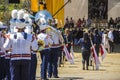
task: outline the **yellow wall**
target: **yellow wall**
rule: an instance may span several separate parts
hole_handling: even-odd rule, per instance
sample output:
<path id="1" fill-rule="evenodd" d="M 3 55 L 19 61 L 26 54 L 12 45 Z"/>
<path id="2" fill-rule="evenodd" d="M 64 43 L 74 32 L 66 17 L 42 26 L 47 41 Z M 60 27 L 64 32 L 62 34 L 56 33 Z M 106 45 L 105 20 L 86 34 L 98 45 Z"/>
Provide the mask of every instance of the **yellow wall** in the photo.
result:
<path id="1" fill-rule="evenodd" d="M 64 0 L 46 0 L 47 8 L 47 9 L 53 16 L 64 4 Z M 63 25 L 64 23 L 64 7 L 62 10 L 57 13 L 54 17 L 56 19 L 58 19 L 58 27 L 64 27 L 60 25 L 60 22 L 61 20 Z"/>
<path id="2" fill-rule="evenodd" d="M 34 12 L 38 12 L 39 10 L 38 0 L 31 0 L 31 10 Z"/>

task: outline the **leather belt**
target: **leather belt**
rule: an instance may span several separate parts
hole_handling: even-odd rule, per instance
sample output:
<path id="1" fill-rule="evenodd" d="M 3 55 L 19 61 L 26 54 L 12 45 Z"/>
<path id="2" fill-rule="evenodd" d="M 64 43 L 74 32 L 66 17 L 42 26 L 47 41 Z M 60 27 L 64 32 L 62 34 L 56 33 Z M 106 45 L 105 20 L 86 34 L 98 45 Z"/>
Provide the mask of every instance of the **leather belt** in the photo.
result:
<path id="1" fill-rule="evenodd" d="M 4 52 L 0 52 L 0 56 L 4 56 L 6 54 Z"/>
<path id="2" fill-rule="evenodd" d="M 45 45 L 45 48 L 48 48 L 49 46 L 50 45 Z"/>
<path id="3" fill-rule="evenodd" d="M 20 57 L 31 57 L 31 54 L 11 54 L 10 58 L 11 56 L 11 58 Z"/>
<path id="4" fill-rule="evenodd" d="M 61 44 L 54 44 L 51 46 L 59 46 Z"/>

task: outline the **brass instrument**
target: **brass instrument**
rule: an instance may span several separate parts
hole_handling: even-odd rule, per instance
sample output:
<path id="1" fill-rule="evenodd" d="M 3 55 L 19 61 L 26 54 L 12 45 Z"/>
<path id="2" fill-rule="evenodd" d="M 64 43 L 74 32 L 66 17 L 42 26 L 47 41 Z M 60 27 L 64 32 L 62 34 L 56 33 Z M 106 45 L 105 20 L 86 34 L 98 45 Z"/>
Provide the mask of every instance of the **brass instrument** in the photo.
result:
<path id="1" fill-rule="evenodd" d="M 42 10 L 38 12 L 35 16 L 35 21 L 36 23 L 39 27 L 41 29 L 45 28 L 47 31 L 46 30 L 47 34 L 51 34 L 49 33 L 51 32 L 58 35 L 60 37 L 60 41 L 62 45 L 64 41 L 64 40 L 60 32 L 55 28 L 51 26 L 49 25 L 51 25 L 50 22 L 51 21 L 53 20 L 52 15 L 46 10 Z"/>

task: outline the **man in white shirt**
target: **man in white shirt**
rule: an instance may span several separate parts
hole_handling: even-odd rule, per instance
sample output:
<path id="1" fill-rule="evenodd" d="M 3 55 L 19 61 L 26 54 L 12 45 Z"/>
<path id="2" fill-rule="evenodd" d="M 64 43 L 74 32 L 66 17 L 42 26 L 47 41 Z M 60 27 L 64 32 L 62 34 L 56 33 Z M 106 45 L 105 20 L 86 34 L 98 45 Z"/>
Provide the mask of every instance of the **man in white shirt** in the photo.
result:
<path id="1" fill-rule="evenodd" d="M 109 40 L 108 38 L 110 47 L 110 52 L 113 52 L 114 48 L 114 43 L 113 45 L 114 41 L 113 30 L 112 27 L 108 33 L 108 36 Z"/>

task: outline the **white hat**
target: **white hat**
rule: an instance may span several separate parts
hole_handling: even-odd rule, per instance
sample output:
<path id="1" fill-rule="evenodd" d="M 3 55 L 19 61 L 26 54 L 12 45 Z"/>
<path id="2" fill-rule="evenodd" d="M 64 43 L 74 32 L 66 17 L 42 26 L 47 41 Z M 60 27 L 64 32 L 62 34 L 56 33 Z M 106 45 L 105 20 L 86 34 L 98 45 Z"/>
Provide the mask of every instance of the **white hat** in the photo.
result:
<path id="1" fill-rule="evenodd" d="M 25 12 L 23 19 L 24 17 L 25 21 L 28 21 L 29 17 L 30 16 L 26 13 Z"/>
<path id="2" fill-rule="evenodd" d="M 32 26 L 30 25 L 32 25 L 32 21 L 30 17 L 29 19 L 29 14 L 25 13 L 24 16 L 25 22 L 29 22 L 25 24 L 28 25 Z"/>
<path id="3" fill-rule="evenodd" d="M 24 17 L 23 19 L 24 15 L 24 10 L 19 10 L 17 15 L 18 17 L 16 23 L 16 27 L 20 29 L 24 28 L 26 25 Z"/>
<path id="4" fill-rule="evenodd" d="M 18 10 L 14 9 L 14 11 L 13 9 L 11 13 L 12 19 L 10 21 L 10 27 L 12 27 L 16 26 L 16 22 Z"/>
<path id="5" fill-rule="evenodd" d="M 24 11 L 23 10 L 19 10 L 17 15 L 18 19 L 23 19 L 24 15 Z"/>
<path id="6" fill-rule="evenodd" d="M 17 12 L 19 12 L 15 9 L 11 11 L 13 12 L 11 14 L 12 18 L 17 18 Z"/>

